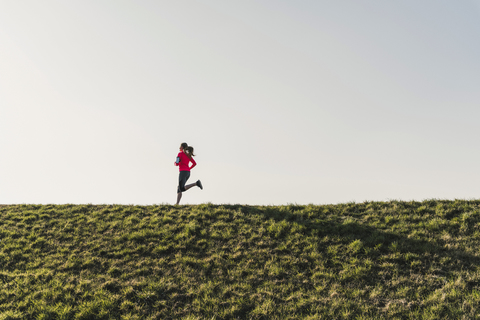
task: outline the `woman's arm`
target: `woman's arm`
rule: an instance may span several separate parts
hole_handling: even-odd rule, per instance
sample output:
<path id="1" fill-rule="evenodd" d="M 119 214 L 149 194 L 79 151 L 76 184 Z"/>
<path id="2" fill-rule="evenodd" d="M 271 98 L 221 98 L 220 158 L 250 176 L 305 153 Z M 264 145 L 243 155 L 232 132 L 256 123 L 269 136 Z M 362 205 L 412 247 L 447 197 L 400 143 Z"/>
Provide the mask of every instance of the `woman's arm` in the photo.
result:
<path id="1" fill-rule="evenodd" d="M 194 159 L 193 160 L 193 156 L 190 160 L 192 163 L 192 167 L 191 165 L 190 170 L 194 168 L 196 165 L 196 163 Z"/>
<path id="2" fill-rule="evenodd" d="M 175 166 L 179 166 L 181 160 L 180 156 L 180 152 L 177 156 L 176 160 L 174 164 Z"/>

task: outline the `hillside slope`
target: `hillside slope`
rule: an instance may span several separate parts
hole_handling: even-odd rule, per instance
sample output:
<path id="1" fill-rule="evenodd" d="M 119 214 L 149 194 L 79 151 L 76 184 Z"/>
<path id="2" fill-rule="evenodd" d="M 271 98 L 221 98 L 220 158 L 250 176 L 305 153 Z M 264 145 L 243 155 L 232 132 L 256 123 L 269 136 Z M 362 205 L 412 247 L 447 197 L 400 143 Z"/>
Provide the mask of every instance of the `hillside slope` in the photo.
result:
<path id="1" fill-rule="evenodd" d="M 285 206 L 199 205 L 195 206 L 53 205 L 12 205 L 0 207 L 0 319 L 371 319 L 435 319 L 480 318 L 480 210 L 480 201 L 452 201 L 429 200 L 421 202 L 370 202 L 333 205 Z"/>

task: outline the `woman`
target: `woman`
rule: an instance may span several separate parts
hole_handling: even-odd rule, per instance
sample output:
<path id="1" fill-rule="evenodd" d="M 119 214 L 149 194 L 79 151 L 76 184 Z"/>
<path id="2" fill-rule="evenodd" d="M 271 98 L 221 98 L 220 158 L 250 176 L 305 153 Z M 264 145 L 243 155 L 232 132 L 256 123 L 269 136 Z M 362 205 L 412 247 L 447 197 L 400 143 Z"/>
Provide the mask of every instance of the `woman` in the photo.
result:
<path id="1" fill-rule="evenodd" d="M 197 186 L 203 190 L 202 182 L 198 179 L 196 183 L 185 185 L 190 176 L 190 170 L 196 166 L 196 162 L 193 158 L 194 154 L 194 148 L 190 146 L 186 143 L 182 143 L 180 147 L 180 151 L 177 156 L 175 163 L 176 166 L 179 166 L 179 185 L 177 189 L 177 205 L 178 205 L 182 196 L 182 192 L 186 191 L 192 187 Z M 192 164 L 192 166 L 189 166 L 190 161 Z"/>

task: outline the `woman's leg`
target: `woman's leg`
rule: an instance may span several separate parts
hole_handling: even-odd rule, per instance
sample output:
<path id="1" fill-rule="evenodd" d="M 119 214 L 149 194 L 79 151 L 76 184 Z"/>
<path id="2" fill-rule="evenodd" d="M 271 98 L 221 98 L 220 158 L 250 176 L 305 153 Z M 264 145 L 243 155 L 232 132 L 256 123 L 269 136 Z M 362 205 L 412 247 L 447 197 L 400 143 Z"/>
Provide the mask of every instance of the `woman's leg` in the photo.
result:
<path id="1" fill-rule="evenodd" d="M 184 187 L 186 191 L 191 188 L 198 185 L 195 183 L 191 184 L 187 185 Z M 177 202 L 176 204 L 178 205 L 182 197 L 182 192 L 178 192 L 177 195 Z"/>
<path id="2" fill-rule="evenodd" d="M 185 186 L 185 191 L 191 188 L 192 187 L 196 186 L 196 183 L 193 183 Z"/>
<path id="3" fill-rule="evenodd" d="M 182 192 L 186 191 L 187 190 L 187 186 L 185 186 L 185 184 L 189 177 L 190 176 L 190 172 L 186 171 L 181 171 L 179 175 L 179 185 L 177 189 L 177 202 L 176 204 L 178 205 L 182 197 Z"/>
<path id="4" fill-rule="evenodd" d="M 177 201 L 176 205 L 178 205 L 182 197 L 182 192 L 178 192 L 177 195 Z"/>

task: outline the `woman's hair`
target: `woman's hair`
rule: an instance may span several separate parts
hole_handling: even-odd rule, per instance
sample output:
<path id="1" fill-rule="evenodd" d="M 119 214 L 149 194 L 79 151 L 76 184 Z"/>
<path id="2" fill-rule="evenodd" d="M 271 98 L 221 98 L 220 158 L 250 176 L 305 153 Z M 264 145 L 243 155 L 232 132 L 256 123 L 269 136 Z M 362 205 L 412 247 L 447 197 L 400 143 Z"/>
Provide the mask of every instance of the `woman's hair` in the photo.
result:
<path id="1" fill-rule="evenodd" d="M 188 144 L 184 142 L 184 143 L 181 144 L 181 146 L 184 151 L 190 159 L 194 156 L 195 156 L 194 153 L 194 148 L 192 146 L 188 146 Z"/>

